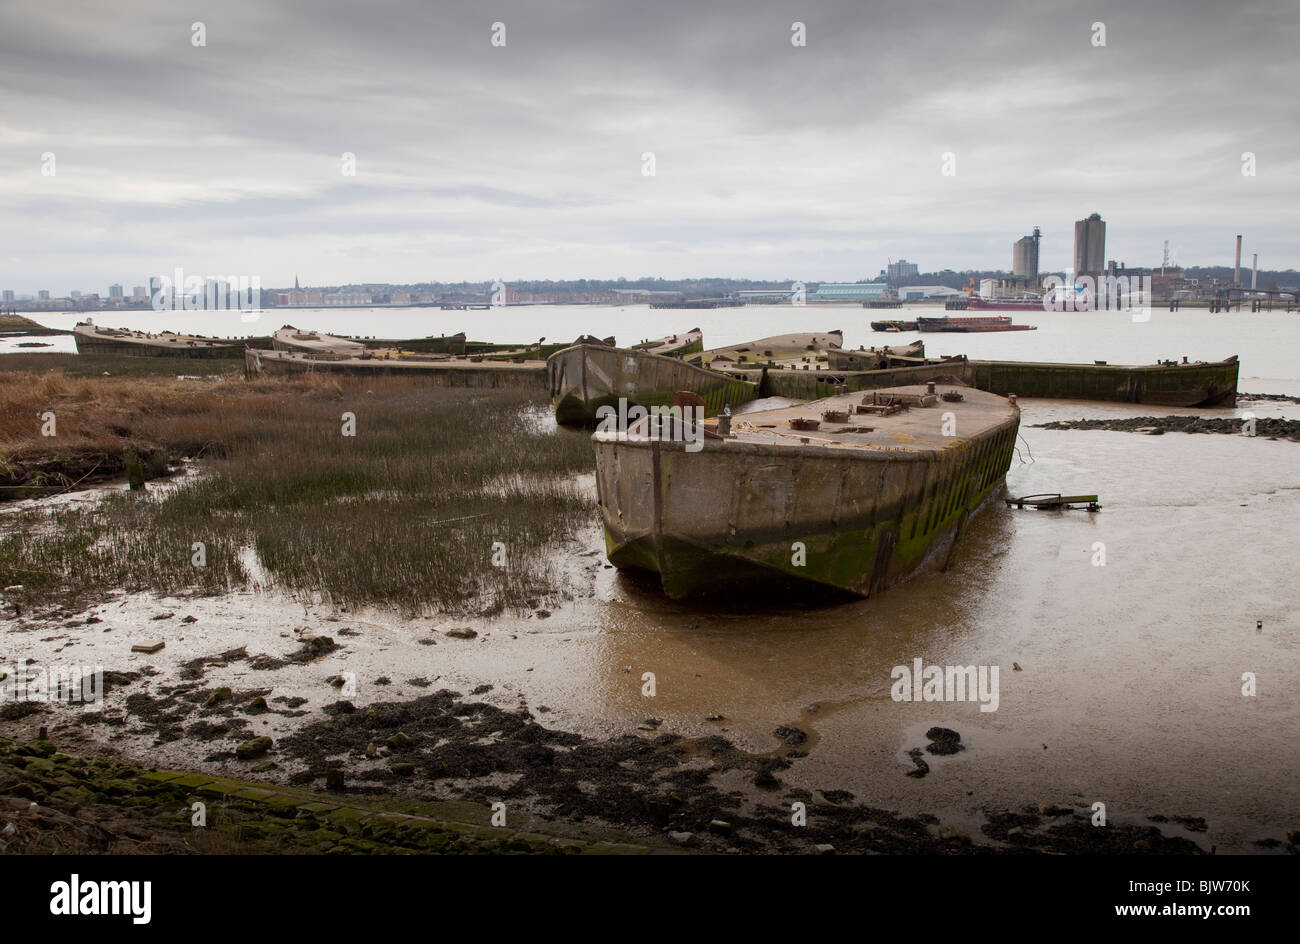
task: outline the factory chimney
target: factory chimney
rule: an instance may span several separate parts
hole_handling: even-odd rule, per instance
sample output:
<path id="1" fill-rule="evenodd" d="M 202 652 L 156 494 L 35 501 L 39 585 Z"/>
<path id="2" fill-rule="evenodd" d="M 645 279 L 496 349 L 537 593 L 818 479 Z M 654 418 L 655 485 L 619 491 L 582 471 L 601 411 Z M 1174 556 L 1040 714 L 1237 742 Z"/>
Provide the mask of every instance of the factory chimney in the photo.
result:
<path id="1" fill-rule="evenodd" d="M 1252 270 L 1252 277 L 1251 288 L 1253 292 L 1257 287 L 1257 275 L 1258 253 L 1253 253 Z"/>
<path id="2" fill-rule="evenodd" d="M 1240 286 L 1240 274 L 1242 243 L 1242 235 L 1238 234 L 1236 238 L 1236 258 L 1234 270 L 1234 278 L 1233 282 L 1234 286 Z"/>

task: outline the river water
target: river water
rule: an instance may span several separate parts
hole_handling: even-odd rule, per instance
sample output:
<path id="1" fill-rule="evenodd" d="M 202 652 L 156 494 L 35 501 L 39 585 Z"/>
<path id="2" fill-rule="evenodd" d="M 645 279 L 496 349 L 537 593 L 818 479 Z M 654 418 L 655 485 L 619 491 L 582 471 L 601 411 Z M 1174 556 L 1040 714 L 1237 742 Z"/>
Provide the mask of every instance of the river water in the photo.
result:
<path id="1" fill-rule="evenodd" d="M 595 594 L 526 627 L 492 634 L 481 647 L 412 648 L 451 678 L 491 680 L 552 709 L 546 723 L 594 734 L 624 733 L 651 715 L 684 734 L 724 733 L 754 751 L 774 750 L 778 725 L 807 731 L 806 756 L 780 775 L 789 786 L 850 790 L 861 802 L 906 812 L 933 812 L 954 823 L 980 809 L 1104 802 L 1112 821 L 1157 815 L 1205 817 L 1210 831 L 1194 838 L 1224 850 L 1259 851 L 1252 841 L 1300 828 L 1300 782 L 1294 736 L 1300 729 L 1300 584 L 1294 577 L 1300 505 L 1300 444 L 1237 436 L 1042 430 L 1031 426 L 1056 419 L 1189 412 L 1074 401 L 1023 400 L 1020 452 L 1006 479 L 1009 493 L 1099 493 L 1103 511 L 1042 512 L 990 506 L 969 525 L 951 571 L 923 575 L 872 600 L 815 607 L 677 604 L 612 569 L 590 566 Z M 1164 358 L 1218 359 L 1236 352 L 1242 361 L 1240 390 L 1300 394 L 1300 315 L 1155 311 L 1145 323 L 1121 313 L 1015 315 L 1040 331 L 926 338 L 929 352 L 1004 359 L 1142 363 Z M 428 309 L 275 313 L 274 319 L 330 332 L 409 336 L 461 331 L 494 342 L 613 333 L 622 344 L 700 326 L 710 347 L 791 331 L 844 330 L 846 347 L 882 342 L 865 325 L 869 316 L 899 317 L 914 313 L 770 306 L 685 312 L 640 308 L 537 308 L 454 313 Z M 908 702 L 891 699 L 891 669 L 919 658 L 926 664 L 1000 667 L 998 710 L 982 713 L 977 702 Z M 216 313 L 99 315 L 101 323 L 224 334 Z M 911 779 L 907 749 L 925 746 L 924 730 L 935 724 L 957 729 L 967 749 L 951 757 L 929 756 L 930 775 Z M 1262 402 L 1200 414 L 1300 417 L 1296 405 Z M 40 318 L 55 328 L 70 326 L 76 315 Z M 1243 695 L 1243 673 L 1254 673 L 1257 695 Z M 642 694 L 645 672 L 655 675 L 656 695 Z M 593 526 L 589 550 L 604 549 Z"/>
<path id="2" fill-rule="evenodd" d="M 973 358 L 1043 361 L 1146 363 L 1173 358 L 1217 360 L 1237 352 L 1242 359 L 1242 390 L 1277 392 L 1244 382 L 1294 380 L 1300 373 L 1297 357 L 1300 315 L 1281 312 L 1211 314 L 1204 310 L 1152 311 L 1145 323 L 1124 312 L 1034 312 L 1013 314 L 1015 322 L 1038 325 L 1038 331 L 962 335 L 878 334 L 868 328 L 871 319 L 901 319 L 944 314 L 933 305 L 874 311 L 855 306 L 747 306 L 742 308 L 676 311 L 637 306 L 513 306 L 481 311 L 444 311 L 434 308 L 312 309 L 265 310 L 255 323 L 244 322 L 242 313 L 231 311 L 156 312 L 152 311 L 95 312 L 95 324 L 156 332 L 166 330 L 226 337 L 268 334 L 287 323 L 329 333 L 401 338 L 465 332 L 472 339 L 501 343 L 569 340 L 584 334 L 614 337 L 623 345 L 700 327 L 707 347 L 721 347 L 776 334 L 843 330 L 845 347 L 906 343 L 921 336 L 930 354 L 967 354 Z M 37 314 L 33 319 L 50 327 L 71 329 L 85 314 Z M 56 349 L 73 351 L 72 338 L 64 338 Z"/>

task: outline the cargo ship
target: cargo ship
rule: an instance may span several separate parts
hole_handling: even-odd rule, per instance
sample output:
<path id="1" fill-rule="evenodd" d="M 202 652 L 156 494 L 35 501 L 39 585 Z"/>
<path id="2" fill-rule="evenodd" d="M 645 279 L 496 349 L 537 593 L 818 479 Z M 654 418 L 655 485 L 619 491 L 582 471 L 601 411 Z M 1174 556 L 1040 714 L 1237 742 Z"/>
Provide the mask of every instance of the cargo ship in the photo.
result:
<path id="1" fill-rule="evenodd" d="M 871 321 L 870 325 L 873 331 L 896 333 L 906 331 L 913 331 L 918 330 L 917 320 L 882 320 L 880 321 Z"/>
<path id="2" fill-rule="evenodd" d="M 938 317 L 921 317 L 917 318 L 918 330 L 925 332 L 959 332 L 963 333 L 978 332 L 1036 330 L 1036 325 L 1015 325 L 1009 316 L 983 316 L 963 317 L 942 316 Z"/>
<path id="3" fill-rule="evenodd" d="M 1013 399 L 966 388 L 944 394 L 931 384 L 896 387 L 856 397 L 846 395 L 727 418 L 730 423 L 704 422 L 705 435 L 675 436 L 652 417 L 642 419 L 625 432 L 600 430 L 593 434 L 599 504 L 609 561 L 618 568 L 653 573 L 669 598 L 769 588 L 806 589 L 824 593 L 872 596 L 929 567 L 946 568 L 970 516 L 1001 491 L 1013 455 L 1020 413 Z M 956 436 L 944 419 L 955 420 Z"/>

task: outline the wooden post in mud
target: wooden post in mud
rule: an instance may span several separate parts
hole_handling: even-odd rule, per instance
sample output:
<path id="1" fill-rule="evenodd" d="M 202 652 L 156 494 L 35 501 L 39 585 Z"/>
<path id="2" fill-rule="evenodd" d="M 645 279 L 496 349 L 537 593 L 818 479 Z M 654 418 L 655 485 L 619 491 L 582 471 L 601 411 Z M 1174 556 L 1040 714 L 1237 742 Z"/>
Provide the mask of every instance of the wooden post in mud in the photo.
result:
<path id="1" fill-rule="evenodd" d="M 128 447 L 125 453 L 124 460 L 125 469 L 128 479 L 129 489 L 133 491 L 145 489 L 145 482 L 143 466 L 137 451 L 134 447 Z"/>

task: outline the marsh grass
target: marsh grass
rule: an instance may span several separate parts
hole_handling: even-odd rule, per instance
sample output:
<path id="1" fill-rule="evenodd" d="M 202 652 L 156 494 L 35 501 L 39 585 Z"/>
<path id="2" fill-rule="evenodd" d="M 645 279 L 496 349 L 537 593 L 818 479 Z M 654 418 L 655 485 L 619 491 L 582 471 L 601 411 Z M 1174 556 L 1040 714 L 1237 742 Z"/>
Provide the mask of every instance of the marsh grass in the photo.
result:
<path id="1" fill-rule="evenodd" d="M 0 402 L 59 400 L 61 437 L 88 449 L 120 450 L 124 442 L 205 458 L 194 480 L 142 501 L 138 493 L 116 492 L 91 507 L 44 509 L 11 516 L 0 544 L 0 583 L 24 585 L 24 595 L 50 601 L 121 589 L 175 593 L 191 589 L 217 593 L 248 586 L 252 576 L 241 561 L 250 547 L 274 585 L 297 596 L 342 604 L 392 606 L 407 612 L 493 612 L 566 593 L 564 567 L 556 551 L 593 517 L 590 501 L 574 482 L 595 465 L 587 437 L 536 422 L 545 398 L 527 391 L 429 388 L 414 378 L 304 378 L 209 383 L 65 378 L 46 374 L 18 392 L 9 375 L 0 377 Z M 5 421 L 0 424 L 5 461 L 49 447 Z M 492 566 L 494 541 L 504 545 L 506 567 Z M 345 411 L 355 414 L 356 436 L 342 435 Z M 203 542 L 207 566 L 192 565 L 194 543 Z"/>

